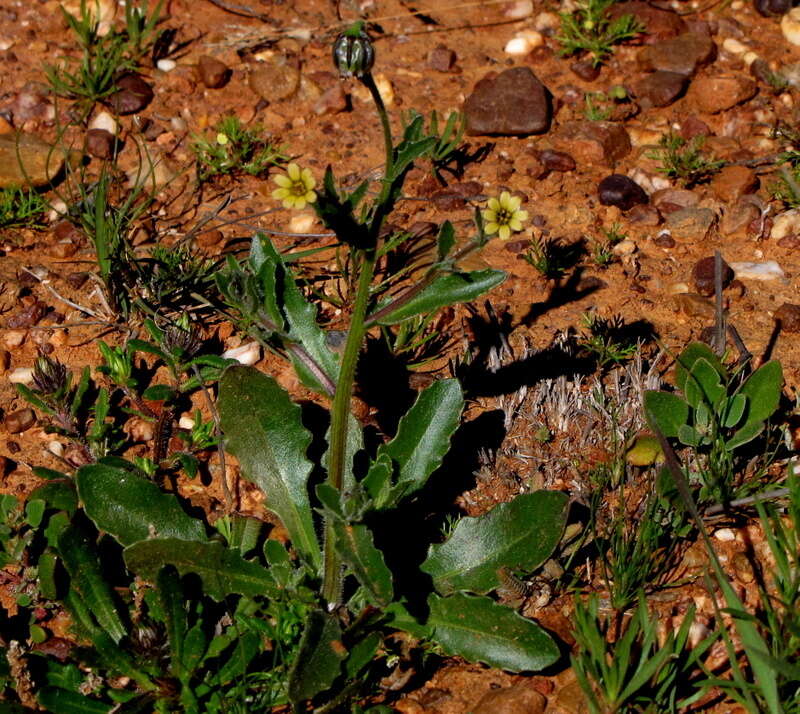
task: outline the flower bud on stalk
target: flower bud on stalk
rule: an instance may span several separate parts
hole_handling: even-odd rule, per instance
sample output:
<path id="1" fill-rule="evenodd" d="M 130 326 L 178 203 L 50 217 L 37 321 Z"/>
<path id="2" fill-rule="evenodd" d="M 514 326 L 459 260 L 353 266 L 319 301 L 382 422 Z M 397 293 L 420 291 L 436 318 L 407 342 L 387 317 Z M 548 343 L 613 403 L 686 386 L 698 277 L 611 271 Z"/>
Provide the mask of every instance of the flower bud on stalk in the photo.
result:
<path id="1" fill-rule="evenodd" d="M 375 53 L 374 48 L 369 37 L 363 29 L 363 23 L 358 22 L 338 36 L 333 46 L 333 61 L 342 78 L 356 77 L 360 79 L 370 72 L 375 60 Z"/>

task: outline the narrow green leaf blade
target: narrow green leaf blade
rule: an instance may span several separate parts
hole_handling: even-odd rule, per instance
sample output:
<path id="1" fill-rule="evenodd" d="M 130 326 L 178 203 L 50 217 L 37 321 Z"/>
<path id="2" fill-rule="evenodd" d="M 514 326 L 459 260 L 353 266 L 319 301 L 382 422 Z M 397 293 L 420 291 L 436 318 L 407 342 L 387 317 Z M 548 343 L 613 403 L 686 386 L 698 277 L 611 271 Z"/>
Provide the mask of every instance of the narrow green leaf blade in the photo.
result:
<path id="1" fill-rule="evenodd" d="M 259 596 L 274 597 L 279 596 L 279 591 L 269 571 L 256 563 L 245 560 L 236 549 L 227 548 L 217 541 L 193 542 L 169 538 L 145 540 L 129 546 L 124 550 L 124 559 L 129 570 L 149 580 L 154 580 L 160 568 L 169 565 L 174 566 L 182 576 L 188 573 L 195 573 L 202 579 L 205 592 L 216 601 L 220 601 L 230 594 L 238 594 L 253 597 Z"/>
<path id="2" fill-rule="evenodd" d="M 82 694 L 55 687 L 45 687 L 37 694 L 37 700 L 44 710 L 53 714 L 107 714 L 113 709 L 114 705 L 98 701 Z"/>
<path id="3" fill-rule="evenodd" d="M 496 603 L 488 597 L 479 597 L 459 593 L 442 598 L 433 593 L 429 598 L 430 615 L 428 624 L 433 626 L 433 638 L 448 654 L 461 656 L 472 662 L 482 662 L 491 666 L 515 672 L 538 671 L 554 663 L 559 657 L 559 649 L 548 634 L 534 622 L 522 617 L 512 610 Z"/>
<path id="4" fill-rule="evenodd" d="M 412 298 L 381 318 L 378 323 L 386 325 L 396 324 L 417 315 L 432 312 L 449 305 L 473 300 L 503 282 L 507 276 L 503 271 L 488 269 L 463 273 L 449 273 L 438 276 L 432 283 Z"/>
<path id="5" fill-rule="evenodd" d="M 251 367 L 233 366 L 226 369 L 220 382 L 219 397 L 219 409 L 222 426 L 229 450 L 239 459 L 243 475 L 262 489 L 267 498 L 267 506 L 280 518 L 290 535 L 293 545 L 317 571 L 321 566 L 322 557 L 314 526 L 307 483 L 313 465 L 305 455 L 313 437 L 302 424 L 300 408 L 291 401 L 287 393 L 270 377 Z"/>
<path id="6" fill-rule="evenodd" d="M 160 604 L 165 616 L 166 631 L 170 649 L 170 661 L 173 674 L 179 679 L 183 679 L 183 647 L 188 625 L 187 615 L 184 603 L 184 595 L 178 572 L 173 566 L 169 565 L 159 569 L 156 580 L 156 591 Z"/>
<path id="7" fill-rule="evenodd" d="M 201 521 L 186 514 L 176 496 L 162 492 L 157 485 L 137 473 L 134 468 L 128 469 L 105 463 L 95 463 L 80 468 L 76 475 L 78 494 L 88 516 L 100 530 L 108 532 L 124 546 L 150 537 L 177 538 L 184 540 L 206 540 L 205 527 Z"/>
<path id="8" fill-rule="evenodd" d="M 559 491 L 539 491 L 534 493 L 521 495 L 510 502 L 501 504 L 482 516 L 475 518 L 464 518 L 459 521 L 451 537 L 443 543 L 431 546 L 428 557 L 420 568 L 432 576 L 437 590 L 445 594 L 461 590 L 484 594 L 499 586 L 498 570 L 503 567 L 531 572 L 544 562 L 552 553 L 563 535 L 569 496 Z"/>
<path id="9" fill-rule="evenodd" d="M 342 632 L 337 620 L 334 616 L 321 610 L 312 610 L 309 614 L 297 656 L 289 676 L 289 698 L 297 709 L 302 702 L 329 688 L 341 672 L 343 660 L 347 653 L 341 641 Z"/>
<path id="10" fill-rule="evenodd" d="M 384 508 L 392 506 L 403 497 L 422 487 L 433 472 L 440 465 L 450 446 L 450 440 L 459 424 L 464 402 L 460 385 L 456 379 L 446 379 L 434 383 L 419 394 L 415 403 L 400 421 L 396 437 L 378 449 L 377 460 L 388 456 L 396 465 L 399 473 L 396 488 L 392 490 L 392 497 L 377 505 Z"/>

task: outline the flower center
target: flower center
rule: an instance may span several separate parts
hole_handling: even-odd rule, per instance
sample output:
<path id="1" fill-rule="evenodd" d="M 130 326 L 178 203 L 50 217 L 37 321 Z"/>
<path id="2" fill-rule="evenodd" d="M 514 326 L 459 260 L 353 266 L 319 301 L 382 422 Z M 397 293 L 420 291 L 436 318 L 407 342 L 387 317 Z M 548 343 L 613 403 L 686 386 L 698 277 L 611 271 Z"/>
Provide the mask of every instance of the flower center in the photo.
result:
<path id="1" fill-rule="evenodd" d="M 501 225 L 506 225 L 511 222 L 512 216 L 512 212 L 504 208 L 502 208 L 496 212 L 497 223 Z"/>
<path id="2" fill-rule="evenodd" d="M 295 196 L 304 196 L 307 192 L 306 185 L 301 181 L 293 183 L 290 190 Z"/>

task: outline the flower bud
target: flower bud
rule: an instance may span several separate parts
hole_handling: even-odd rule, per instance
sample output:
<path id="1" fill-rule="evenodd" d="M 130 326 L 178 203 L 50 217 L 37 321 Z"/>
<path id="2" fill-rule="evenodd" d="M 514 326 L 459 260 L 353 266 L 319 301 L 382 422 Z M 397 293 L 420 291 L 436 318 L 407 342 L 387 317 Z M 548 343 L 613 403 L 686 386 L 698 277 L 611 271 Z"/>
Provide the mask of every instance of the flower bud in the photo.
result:
<path id="1" fill-rule="evenodd" d="M 338 36 L 333 46 L 333 60 L 342 78 L 356 77 L 360 78 L 369 73 L 374 63 L 375 55 L 374 49 L 369 37 L 363 29 L 363 23 L 357 23 Z"/>
<path id="2" fill-rule="evenodd" d="M 34 364 L 33 377 L 34 384 L 38 391 L 47 395 L 57 395 L 68 386 L 67 375 L 67 367 L 56 359 L 52 359 L 41 352 Z"/>

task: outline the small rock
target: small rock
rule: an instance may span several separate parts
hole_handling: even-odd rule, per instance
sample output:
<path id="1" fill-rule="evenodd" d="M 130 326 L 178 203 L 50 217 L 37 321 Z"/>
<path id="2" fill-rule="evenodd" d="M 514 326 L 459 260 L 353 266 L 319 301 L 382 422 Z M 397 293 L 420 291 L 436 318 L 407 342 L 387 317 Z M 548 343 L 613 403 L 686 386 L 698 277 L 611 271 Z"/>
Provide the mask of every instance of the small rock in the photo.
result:
<path id="1" fill-rule="evenodd" d="M 27 335 L 27 332 L 23 330 L 7 330 L 3 338 L 3 342 L 9 349 L 13 349 L 22 345 Z"/>
<path id="2" fill-rule="evenodd" d="M 106 101 L 113 111 L 121 115 L 131 114 L 140 112 L 149 105 L 154 96 L 152 88 L 138 73 L 131 72 L 121 76 L 116 82 L 117 89 Z"/>
<path id="3" fill-rule="evenodd" d="M 222 355 L 222 359 L 233 359 L 244 365 L 252 365 L 258 362 L 261 357 L 261 348 L 258 342 L 251 342 L 225 351 Z"/>
<path id="4" fill-rule="evenodd" d="M 727 202 L 733 202 L 745 195 L 755 193 L 759 186 L 759 180 L 754 170 L 744 166 L 729 165 L 722 168 L 713 178 L 711 182 L 711 191 L 721 200 Z"/>
<path id="5" fill-rule="evenodd" d="M 74 290 L 79 290 L 89 278 L 89 273 L 84 271 L 67 273 L 65 280 Z"/>
<path id="6" fill-rule="evenodd" d="M 629 223 L 649 227 L 656 227 L 661 221 L 661 217 L 658 209 L 650 205 L 637 204 L 627 212 L 626 217 Z"/>
<path id="7" fill-rule="evenodd" d="M 224 238 L 222 231 L 218 229 L 212 229 L 201 232 L 196 237 L 197 245 L 202 248 L 207 249 L 220 244 Z"/>
<path id="8" fill-rule="evenodd" d="M 800 209 L 795 208 L 785 211 L 774 218 L 770 236 L 773 239 L 780 239 L 786 236 L 800 233 Z"/>
<path id="9" fill-rule="evenodd" d="M 627 176 L 620 174 L 613 174 L 602 179 L 598 187 L 598 195 L 601 205 L 616 206 L 625 212 L 637 204 L 647 204 L 648 196 L 638 184 Z"/>
<path id="10" fill-rule="evenodd" d="M 674 240 L 669 232 L 665 231 L 660 233 L 654 240 L 654 244 L 661 248 L 670 249 L 676 247 L 676 241 Z"/>
<path id="11" fill-rule="evenodd" d="M 698 136 L 709 136 L 713 133 L 707 124 L 694 115 L 691 115 L 683 120 L 680 125 L 679 135 L 686 141 Z"/>
<path id="12" fill-rule="evenodd" d="M 665 219 L 666 225 L 672 235 L 676 240 L 684 242 L 697 242 L 705 239 L 715 221 L 715 214 L 710 208 L 685 208 L 669 213 Z"/>
<path id="13" fill-rule="evenodd" d="M 251 89 L 259 96 L 269 102 L 277 102 L 287 99 L 296 93 L 300 85 L 300 72 L 295 63 L 289 61 L 284 55 L 273 55 L 266 61 L 257 63 L 250 72 L 248 81 Z"/>
<path id="14" fill-rule="evenodd" d="M 49 92 L 45 85 L 35 82 L 28 82 L 10 104 L 10 110 L 16 125 L 20 126 L 29 121 L 52 121 L 55 117 L 55 109 L 49 98 Z"/>
<path id="15" fill-rule="evenodd" d="M 707 297 L 715 294 L 715 257 L 711 256 L 699 260 L 692 269 L 692 277 L 695 287 L 697 293 Z M 734 273 L 730 266 L 722 259 L 722 285 L 723 289 L 729 285 L 734 278 Z"/>
<path id="16" fill-rule="evenodd" d="M 722 49 L 726 52 L 735 56 L 740 56 L 744 54 L 748 51 L 748 47 L 738 40 L 732 37 L 727 37 L 722 44 Z"/>
<path id="17" fill-rule="evenodd" d="M 631 149 L 630 137 L 624 127 L 610 122 L 598 121 L 579 121 L 575 122 L 566 122 L 561 128 L 556 138 L 563 150 L 568 151 L 575 159 L 578 164 L 594 164 L 601 163 L 607 166 L 612 166 L 627 155 Z"/>
<path id="18" fill-rule="evenodd" d="M 762 262 L 735 262 L 730 264 L 738 279 L 747 279 L 763 281 L 770 281 L 784 278 L 785 274 L 777 262 L 773 260 Z"/>
<path id="19" fill-rule="evenodd" d="M 119 131 L 119 125 L 115 118 L 108 112 L 104 110 L 96 114 L 88 124 L 88 129 L 102 129 L 114 135 L 116 135 Z"/>
<path id="20" fill-rule="evenodd" d="M 232 74 L 232 70 L 223 62 L 215 58 L 208 55 L 203 55 L 198 59 L 197 68 L 197 73 L 204 86 L 210 89 L 218 89 L 224 87 L 228 82 Z"/>
<path id="21" fill-rule="evenodd" d="M 67 240 L 68 241 L 61 241 L 49 247 L 46 253 L 51 257 L 59 259 L 65 259 L 73 256 L 77 252 L 78 246 L 71 241 Z"/>
<path id="22" fill-rule="evenodd" d="M 795 333 L 800 332 L 800 305 L 788 303 L 785 303 L 775 311 L 774 316 L 775 320 L 779 322 L 782 330 L 786 332 Z"/>
<path id="23" fill-rule="evenodd" d="M 471 714 L 542 714 L 546 711 L 547 699 L 526 683 L 521 683 L 509 687 L 491 690 L 482 697 L 474 707 L 470 709 Z"/>
<path id="24" fill-rule="evenodd" d="M 544 132 L 549 129 L 552 110 L 549 92 L 528 67 L 517 67 L 506 70 L 498 75 L 488 75 L 478 82 L 464 104 L 464 110 L 466 117 L 467 135 L 501 135 L 522 136 Z"/>
<path id="25" fill-rule="evenodd" d="M 724 209 L 719 227 L 722 235 L 728 236 L 747 228 L 752 222 L 760 218 L 761 212 L 758 207 L 750 200 L 745 199 L 737 201 L 734 205 Z"/>
<path id="26" fill-rule="evenodd" d="M 316 115 L 323 115 L 339 113 L 348 110 L 349 106 L 349 99 L 341 83 L 337 82 L 322 93 L 319 99 L 314 103 L 313 110 Z"/>
<path id="27" fill-rule="evenodd" d="M 614 3 L 609 9 L 608 16 L 611 21 L 624 15 L 631 14 L 645 27 L 650 43 L 675 37 L 685 32 L 687 28 L 686 24 L 678 14 L 670 10 L 659 9 L 641 0 L 630 0 L 630 1 Z"/>
<path id="28" fill-rule="evenodd" d="M 15 369 L 9 374 L 7 379 L 10 383 L 29 384 L 33 382 L 33 367 L 20 367 Z"/>
<path id="29" fill-rule="evenodd" d="M 156 64 L 157 69 L 165 73 L 170 72 L 177 67 L 177 63 L 175 60 L 168 58 L 162 58 L 157 61 Z"/>
<path id="30" fill-rule="evenodd" d="M 515 157 L 513 165 L 515 171 L 521 175 L 525 175 L 537 180 L 542 178 L 547 175 L 548 171 L 540 157 L 539 152 L 523 151 Z"/>
<path id="31" fill-rule="evenodd" d="M 660 209 L 663 205 L 667 204 L 681 208 L 687 208 L 696 206 L 699 202 L 699 196 L 690 190 L 677 188 L 667 188 L 658 190 L 651 195 L 651 202 Z"/>
<path id="32" fill-rule="evenodd" d="M 794 235 L 788 235 L 778 240 L 777 244 L 782 248 L 792 251 L 797 251 L 800 247 L 800 236 Z"/>
<path id="33" fill-rule="evenodd" d="M 134 442 L 148 442 L 153 439 L 155 432 L 155 424 L 151 421 L 143 419 L 139 417 L 133 417 L 124 425 L 124 430 Z"/>
<path id="34" fill-rule="evenodd" d="M 46 185 L 60 173 L 65 163 L 64 154 L 60 151 L 54 151 L 50 145 L 33 135 L 20 133 L 21 134 L 0 135 L 0 189 L 28 185 L 37 187 Z"/>
<path id="35" fill-rule="evenodd" d="M 729 542 L 734 541 L 736 536 L 732 529 L 728 528 L 721 528 L 714 533 L 714 537 L 718 540 L 722 542 Z"/>
<path id="36" fill-rule="evenodd" d="M 565 152 L 546 149 L 538 152 L 538 157 L 547 171 L 569 172 L 576 169 L 576 161 L 571 155 Z"/>
<path id="37" fill-rule="evenodd" d="M 686 75 L 674 72 L 659 70 L 644 77 L 634 84 L 633 91 L 642 108 L 665 107 L 676 101 L 685 91 L 688 85 L 688 79 Z"/>
<path id="38" fill-rule="evenodd" d="M 713 302 L 708 299 L 694 293 L 674 294 L 673 299 L 681 312 L 689 317 L 694 317 L 704 319 L 709 319 L 714 317 L 715 313 L 715 306 Z"/>
<path id="39" fill-rule="evenodd" d="M 532 0 L 516 0 L 505 10 L 504 15 L 507 19 L 516 20 L 524 19 L 531 16 L 534 8 Z"/>
<path id="40" fill-rule="evenodd" d="M 89 129 L 86 134 L 86 146 L 88 153 L 97 158 L 104 160 L 109 160 L 114 157 L 117 144 L 116 136 L 104 129 L 97 129 Z"/>
<path id="41" fill-rule="evenodd" d="M 781 20 L 781 30 L 786 40 L 791 44 L 796 46 L 800 46 L 800 8 L 793 8 L 784 14 Z"/>
<path id="42" fill-rule="evenodd" d="M 541 34 L 534 30 L 525 30 L 516 34 L 506 45 L 504 49 L 505 53 L 514 56 L 525 56 L 544 44 L 544 40 Z"/>
<path id="43" fill-rule="evenodd" d="M 37 324 L 44 315 L 47 309 L 47 305 L 39 300 L 33 300 L 30 304 L 24 305 L 13 314 L 6 322 L 6 327 L 13 329 L 24 328 L 28 328 Z"/>
<path id="44" fill-rule="evenodd" d="M 698 68 L 712 62 L 716 54 L 716 46 L 708 35 L 689 32 L 674 38 L 643 48 L 639 53 L 637 59 L 643 69 L 653 71 L 665 71 L 690 76 L 694 74 Z"/>
<path id="45" fill-rule="evenodd" d="M 570 70 L 577 76 L 584 81 L 591 82 L 597 79 L 600 74 L 600 67 L 594 63 L 591 59 L 586 59 L 582 60 L 578 60 L 570 64 Z"/>
<path id="46" fill-rule="evenodd" d="M 4 423 L 9 434 L 15 434 L 23 432 L 31 428 L 36 422 L 36 417 L 34 411 L 29 408 L 24 408 L 5 415 Z"/>
<path id="47" fill-rule="evenodd" d="M 427 63 L 430 68 L 440 72 L 450 72 L 456 63 L 457 57 L 455 51 L 441 44 L 431 50 L 428 54 L 427 59 Z"/>
<path id="48" fill-rule="evenodd" d="M 755 0 L 754 5 L 756 9 L 762 16 L 769 17 L 781 15 L 789 11 L 792 6 L 792 0 Z"/>
<path id="49" fill-rule="evenodd" d="M 9 369 L 11 362 L 11 354 L 8 350 L 0 349 L 0 372 L 5 372 Z"/>
<path id="50" fill-rule="evenodd" d="M 310 232 L 314 226 L 316 221 L 316 215 L 309 213 L 300 213 L 292 217 L 289 224 L 289 232 L 297 234 L 305 234 Z"/>
<path id="51" fill-rule="evenodd" d="M 691 99 L 700 111 L 712 114 L 727 110 L 751 98 L 756 94 L 757 86 L 754 81 L 745 77 L 738 76 L 734 77 L 702 77 L 695 79 L 688 90 L 687 97 Z"/>

